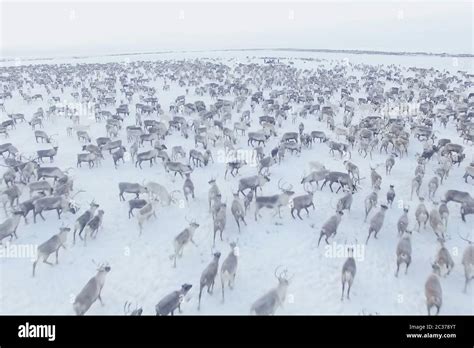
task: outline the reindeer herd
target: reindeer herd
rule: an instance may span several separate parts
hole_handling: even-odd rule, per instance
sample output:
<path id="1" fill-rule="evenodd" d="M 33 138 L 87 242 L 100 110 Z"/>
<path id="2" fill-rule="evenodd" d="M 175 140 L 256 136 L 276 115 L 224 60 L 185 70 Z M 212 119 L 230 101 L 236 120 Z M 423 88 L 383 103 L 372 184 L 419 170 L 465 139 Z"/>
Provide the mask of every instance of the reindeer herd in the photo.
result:
<path id="1" fill-rule="evenodd" d="M 322 254 L 321 244 L 365 239 L 366 253 L 372 253 L 391 235 L 398 240 L 384 255 L 383 263 L 392 264 L 394 278 L 401 279 L 400 267 L 408 274 L 410 265 L 424 263 L 432 272 L 416 275 L 425 279 L 426 313 L 440 312 L 444 297 L 462 296 L 456 292 L 443 292 L 444 284 L 451 281 L 452 273 L 463 268 L 464 284 L 455 284 L 460 290 L 470 294 L 469 283 L 474 277 L 474 246 L 468 233 L 474 225 L 474 156 L 474 76 L 463 71 L 451 72 L 394 65 L 386 66 L 335 62 L 297 67 L 292 64 L 196 59 L 72 65 L 68 64 L 29 65 L 0 68 L 0 96 L 3 107 L 2 112 L 0 155 L 3 170 L 0 197 L 3 207 L 3 220 L 0 224 L 0 242 L 22 243 L 27 228 L 45 241 L 38 245 L 31 276 L 38 277 L 38 261 L 52 266 L 58 263 L 58 254 L 75 254 L 79 248 L 101 245 L 101 258 L 109 259 L 108 245 L 101 244 L 110 234 L 147 241 L 147 247 L 161 255 L 171 249 L 169 272 L 176 278 L 185 259 L 194 260 L 192 278 L 178 287 L 160 299 L 155 306 L 156 315 L 171 315 L 189 305 L 194 282 L 200 286 L 196 309 L 205 314 L 203 290 L 212 296 L 216 279 L 220 280 L 221 300 L 224 304 L 226 288 L 233 290 L 230 296 L 237 297 L 249 283 L 235 281 L 242 272 L 240 263 L 259 263 L 259 272 L 268 272 L 276 278 L 275 287 L 247 304 L 251 314 L 261 315 L 275 314 L 280 307 L 290 314 L 292 306 L 286 306 L 290 293 L 298 294 L 294 281 L 302 285 L 312 275 L 299 273 L 299 261 L 292 262 L 292 273 L 276 257 L 263 261 L 244 251 L 267 226 L 282 226 L 293 235 L 307 233 L 310 253 Z M 122 271 L 106 262 L 97 263 L 97 272 L 80 291 L 80 282 L 71 307 L 77 315 L 84 315 L 101 296 L 107 277 Z M 348 258 L 339 264 L 341 300 L 357 301 L 366 270 L 354 256 L 354 245 L 347 245 Z M 41 226 L 54 217 L 45 213 L 56 210 L 58 228 L 44 232 Z M 142 315 L 143 307 L 130 308 L 131 303 L 123 297 L 125 315 Z M 335 260 L 325 260 L 316 266 L 330 278 L 329 263 Z M 433 254 L 430 264 L 414 253 L 421 249 Z M 454 263 L 453 248 L 462 248 L 461 266 Z M 464 313 L 473 313 L 472 302 L 467 294 Z M 266 285 L 256 277 L 251 286 L 263 290 Z M 168 241 L 166 246 L 153 241 L 157 233 Z M 84 269 L 88 256 L 73 265 Z M 280 243 L 292 249 L 291 237 Z M 61 272 L 59 266 L 39 272 Z M 318 238 L 317 248 L 312 248 L 310 238 Z M 325 306 L 315 295 L 314 304 Z M 209 262 L 201 272 L 199 262 Z M 102 177 L 104 184 L 91 186 Z M 2 268 L 11 261 L 2 258 Z M 55 264 L 47 260 L 55 253 Z"/>

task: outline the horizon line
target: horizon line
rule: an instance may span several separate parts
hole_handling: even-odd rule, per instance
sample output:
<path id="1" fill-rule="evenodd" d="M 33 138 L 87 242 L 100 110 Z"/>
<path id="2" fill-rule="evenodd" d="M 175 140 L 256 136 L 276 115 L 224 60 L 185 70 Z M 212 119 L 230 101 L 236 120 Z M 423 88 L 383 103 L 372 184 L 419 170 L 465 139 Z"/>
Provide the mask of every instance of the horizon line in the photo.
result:
<path id="1" fill-rule="evenodd" d="M 145 51 L 123 52 L 99 54 L 88 54 L 83 55 L 79 54 L 63 55 L 57 55 L 21 57 L 15 57 L 1 58 L 0 61 L 5 62 L 12 61 L 19 59 L 26 61 L 64 59 L 64 58 L 79 59 L 95 57 L 108 57 L 121 56 L 144 55 L 175 53 L 217 52 L 236 51 L 283 51 L 334 53 L 359 54 L 386 55 L 402 55 L 417 56 L 440 57 L 463 58 L 474 58 L 474 53 L 459 53 L 435 52 L 417 51 L 413 52 L 409 51 L 391 51 L 363 49 L 338 49 L 316 48 L 285 48 L 277 47 L 275 48 L 233 48 L 211 49 L 179 49 L 160 51 Z"/>

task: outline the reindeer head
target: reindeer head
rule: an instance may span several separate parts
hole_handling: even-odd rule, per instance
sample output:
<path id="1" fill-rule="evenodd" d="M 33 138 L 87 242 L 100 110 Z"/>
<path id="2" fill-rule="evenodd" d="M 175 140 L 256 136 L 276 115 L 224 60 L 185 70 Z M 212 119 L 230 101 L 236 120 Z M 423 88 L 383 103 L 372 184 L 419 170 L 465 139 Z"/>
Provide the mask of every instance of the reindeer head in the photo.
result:
<path id="1" fill-rule="evenodd" d="M 282 179 L 280 179 L 278 183 L 278 188 L 285 194 L 289 196 L 292 196 L 295 192 L 291 190 L 293 186 L 291 185 L 285 187 L 281 186 L 281 183 Z"/>
<path id="2" fill-rule="evenodd" d="M 435 263 L 432 263 L 432 267 L 433 273 L 438 275 L 439 277 L 441 273 L 441 269 L 440 266 L 437 262 L 433 262 Z"/>
<path id="3" fill-rule="evenodd" d="M 278 281 L 280 286 L 287 287 L 288 287 L 290 282 L 294 275 L 293 274 L 290 278 L 288 275 L 288 271 L 289 270 L 285 269 L 279 272 L 278 271 L 282 265 L 280 265 L 275 269 L 274 274 L 275 277 Z"/>
<path id="4" fill-rule="evenodd" d="M 94 211 L 98 208 L 99 208 L 100 205 L 96 203 L 95 204 L 95 199 L 93 199 L 90 203 L 89 205 L 91 210 L 95 210 Z"/>
<path id="5" fill-rule="evenodd" d="M 64 225 L 64 222 L 60 228 L 59 227 L 60 234 L 67 233 L 71 231 L 71 228 L 68 227 Z"/>
<path id="6" fill-rule="evenodd" d="M 104 272 L 110 272 L 111 268 L 108 262 L 105 262 L 98 264 L 93 260 L 91 261 L 97 266 L 97 270 L 99 273 Z"/>
<path id="7" fill-rule="evenodd" d="M 100 266 L 98 270 L 100 272 L 108 272 L 106 273 L 110 272 L 111 268 L 108 264 L 108 263 L 105 264 Z"/>

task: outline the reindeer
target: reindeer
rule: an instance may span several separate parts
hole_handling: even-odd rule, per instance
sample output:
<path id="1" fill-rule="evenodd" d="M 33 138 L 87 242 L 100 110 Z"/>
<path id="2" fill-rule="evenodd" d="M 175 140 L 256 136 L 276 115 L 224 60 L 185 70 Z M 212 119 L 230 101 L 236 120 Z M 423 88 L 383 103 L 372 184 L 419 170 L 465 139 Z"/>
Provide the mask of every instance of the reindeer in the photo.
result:
<path id="1" fill-rule="evenodd" d="M 73 214 L 77 213 L 78 208 L 76 204 L 73 199 L 76 195 L 84 191 L 80 190 L 75 194 L 70 199 L 65 196 L 49 196 L 40 198 L 33 203 L 33 215 L 34 223 L 36 223 L 36 216 L 39 214 L 41 218 L 45 221 L 45 219 L 42 214 L 43 211 L 56 210 L 59 220 L 61 217 L 61 213 L 64 211 L 70 212 Z"/>
<path id="2" fill-rule="evenodd" d="M 305 195 L 297 196 L 290 201 L 291 210 L 291 214 L 293 218 L 295 218 L 294 213 L 295 209 L 297 212 L 297 216 L 302 220 L 300 213 L 301 210 L 304 209 L 306 210 L 308 216 L 309 216 L 309 212 L 308 207 L 312 206 L 315 211 L 315 207 L 313 202 L 313 198 L 315 190 L 313 189 L 311 190 L 304 190 L 308 193 Z"/>
<path id="3" fill-rule="evenodd" d="M 225 175 L 224 178 L 226 179 L 227 174 L 230 169 L 230 174 L 234 177 L 238 174 L 240 169 L 244 166 L 248 164 L 247 163 L 245 160 L 232 160 L 234 161 L 227 162 L 226 167 Z"/>
<path id="4" fill-rule="evenodd" d="M 104 214 L 104 210 L 100 209 L 101 210 L 98 210 L 96 215 L 87 223 L 84 229 L 84 245 L 85 247 L 88 233 L 91 237 L 91 238 L 95 239 L 99 229 L 100 228 L 102 227 L 103 216 Z"/>
<path id="5" fill-rule="evenodd" d="M 125 163 L 124 157 L 127 150 L 126 149 L 124 146 L 121 146 L 120 148 L 112 153 L 112 157 L 114 164 L 114 166 L 117 170 L 117 165 L 120 159 L 123 163 Z"/>
<path id="6" fill-rule="evenodd" d="M 445 200 L 441 200 L 441 204 L 439 206 L 439 212 L 441 219 L 444 223 L 445 225 L 445 229 L 447 229 L 447 225 L 449 216 L 449 210 L 447 206 L 447 204 Z M 461 216 L 463 216 L 462 213 Z"/>
<path id="7" fill-rule="evenodd" d="M 143 208 L 147 203 L 148 205 L 149 201 L 145 199 L 132 199 L 128 201 L 129 209 L 129 214 L 128 212 L 129 220 L 133 215 L 134 217 L 133 210 Z"/>
<path id="8" fill-rule="evenodd" d="M 174 254 L 172 257 L 174 261 L 173 263 L 173 267 L 176 267 L 176 261 L 177 257 L 182 257 L 183 250 L 185 245 L 186 245 L 190 242 L 197 246 L 193 239 L 194 234 L 196 230 L 200 225 L 194 221 L 192 221 L 187 228 L 186 228 L 175 237 L 174 242 Z"/>
<path id="9" fill-rule="evenodd" d="M 81 163 L 86 162 L 88 163 L 89 167 L 90 168 L 94 167 L 95 164 L 98 158 L 98 155 L 95 153 L 82 153 L 77 155 L 77 167 L 81 167 Z"/>
<path id="10" fill-rule="evenodd" d="M 27 215 L 28 215 L 30 211 L 32 211 L 34 207 L 33 203 L 38 199 L 46 196 L 46 194 L 42 191 L 41 190 L 38 194 L 25 201 L 21 202 L 18 206 L 18 211 L 21 211 L 23 215 L 25 222 L 25 224 L 28 224 Z"/>
<path id="11" fill-rule="evenodd" d="M 186 173 L 185 175 L 186 177 L 185 181 L 183 185 L 183 191 L 186 201 L 188 201 L 188 197 L 190 194 L 193 199 L 195 198 L 194 189 L 194 185 L 190 177 L 190 173 Z"/>
<path id="12" fill-rule="evenodd" d="M 7 213 L 6 207 L 7 203 L 9 203 L 11 208 L 15 205 L 19 205 L 19 198 L 21 195 L 23 191 L 24 183 L 19 183 L 21 184 L 13 184 L 12 186 L 5 189 L 0 193 L 0 200 L 2 201 L 5 214 Z"/>
<path id="13" fill-rule="evenodd" d="M 209 150 L 207 150 L 204 154 L 197 150 L 193 149 L 191 149 L 189 153 L 189 159 L 188 163 L 191 163 L 191 159 L 194 166 L 197 166 L 202 167 L 202 165 L 207 166 L 209 161 Z"/>
<path id="14" fill-rule="evenodd" d="M 461 204 L 460 210 L 461 218 L 463 222 L 466 222 L 466 216 L 469 215 L 474 214 L 474 201 L 466 201 Z"/>
<path id="15" fill-rule="evenodd" d="M 54 146 L 52 149 L 40 150 L 37 151 L 37 157 L 39 161 L 40 162 L 42 163 L 43 162 L 43 158 L 49 158 L 51 163 L 52 161 L 53 163 L 54 158 L 57 154 L 58 148 L 59 148 L 58 146 Z"/>
<path id="16" fill-rule="evenodd" d="M 134 316 L 141 316 L 143 312 L 143 310 L 141 307 L 135 306 L 137 307 L 133 310 L 130 309 L 131 303 L 127 301 L 126 301 L 124 305 L 124 313 L 125 315 Z"/>
<path id="17" fill-rule="evenodd" d="M 151 182 L 148 182 L 144 185 L 146 188 L 149 195 L 151 199 L 156 199 L 161 202 L 161 204 L 165 206 L 169 206 L 171 203 L 175 203 L 176 199 L 174 195 L 175 194 L 180 192 L 179 190 L 175 190 L 168 193 L 167 189 L 164 186 L 154 182 L 149 181 Z"/>
<path id="18" fill-rule="evenodd" d="M 208 192 L 208 198 L 209 208 L 209 212 L 211 212 L 211 203 L 215 200 L 216 196 L 218 196 L 220 195 L 220 191 L 216 183 L 216 179 L 215 178 L 211 178 L 208 182 L 211 186 Z"/>
<path id="19" fill-rule="evenodd" d="M 341 172 L 333 171 L 332 171 L 327 174 L 321 187 L 321 191 L 328 181 L 330 183 L 329 185 L 331 192 L 334 192 L 332 188 L 333 183 L 338 183 L 340 186 L 336 192 L 337 193 L 339 192 L 342 187 L 343 190 L 346 186 L 353 192 L 357 191 L 357 186 L 351 178 L 349 174 Z"/>
<path id="20" fill-rule="evenodd" d="M 399 236 L 402 236 L 405 231 L 406 233 L 408 226 L 409 223 L 408 218 L 408 213 L 409 209 L 408 207 L 404 207 L 402 216 L 400 217 L 397 223 L 397 227 Z"/>
<path id="21" fill-rule="evenodd" d="M 188 165 L 178 162 L 173 162 L 168 160 L 164 161 L 165 170 L 169 173 L 170 171 L 174 172 L 174 176 L 179 173 L 182 178 L 184 178 L 183 174 L 190 173 L 193 171 L 192 167 Z"/>
<path id="22" fill-rule="evenodd" d="M 424 198 L 420 196 L 420 202 L 415 212 L 416 219 L 418 224 L 418 228 L 417 231 L 419 231 L 421 227 L 421 224 L 424 224 L 424 228 L 426 229 L 426 225 L 428 221 L 429 217 L 429 214 L 424 204 Z"/>
<path id="23" fill-rule="evenodd" d="M 30 178 L 35 176 L 35 171 L 39 166 L 34 160 L 30 159 L 25 165 L 24 163 L 23 169 L 22 167 L 20 171 L 21 173 L 21 180 L 28 183 L 32 179 Z"/>
<path id="24" fill-rule="evenodd" d="M 447 190 L 445 193 L 444 201 L 445 200 L 447 204 L 448 202 L 453 201 L 461 204 L 465 202 L 471 202 L 474 200 L 468 192 L 461 191 L 457 190 Z"/>
<path id="25" fill-rule="evenodd" d="M 308 175 L 307 176 L 303 176 L 300 183 L 303 184 L 303 187 L 306 191 L 305 187 L 306 183 L 312 185 L 315 181 L 318 189 L 319 189 L 319 181 L 325 180 L 327 175 L 329 174 L 329 170 L 325 169 L 321 169 L 321 170 L 312 172 Z"/>
<path id="26" fill-rule="evenodd" d="M 257 188 L 260 188 L 260 191 L 262 191 L 262 187 L 268 182 L 270 182 L 270 178 L 269 176 L 261 175 L 256 175 L 254 176 L 247 177 L 239 180 L 238 192 L 243 194 L 245 196 L 249 195 L 250 193 L 254 193 L 256 197 L 257 195 Z M 246 195 L 243 190 L 246 190 L 249 189 L 250 191 L 251 192 Z"/>
<path id="27" fill-rule="evenodd" d="M 0 245 L 2 244 L 2 240 L 7 237 L 10 237 L 10 242 L 13 238 L 13 236 L 18 239 L 16 232 L 18 226 L 21 218 L 22 215 L 23 217 L 23 212 L 21 211 L 13 211 L 13 212 L 12 216 L 7 219 L 2 223 L 0 225 Z"/>
<path id="28" fill-rule="evenodd" d="M 230 289 L 234 288 L 235 279 L 238 265 L 239 250 L 236 242 L 230 242 L 231 251 L 228 255 L 224 261 L 221 266 L 220 273 L 221 282 L 222 298 L 222 302 L 224 302 L 224 292 L 225 284 L 227 283 Z"/>
<path id="29" fill-rule="evenodd" d="M 259 164 L 258 165 L 258 174 L 262 174 L 262 171 L 265 170 L 265 175 L 268 175 L 269 173 L 270 167 L 275 164 L 276 164 L 276 160 L 271 156 L 267 156 L 260 160 Z"/>
<path id="30" fill-rule="evenodd" d="M 364 222 L 368 221 L 367 220 L 367 218 L 371 210 L 377 205 L 378 197 L 378 193 L 379 189 L 378 188 L 374 188 L 374 191 L 370 194 L 368 195 L 364 201 L 365 207 L 365 217 Z"/>
<path id="31" fill-rule="evenodd" d="M 356 265 L 355 260 L 353 256 L 353 251 L 355 250 L 351 247 L 352 248 L 348 248 L 349 256 L 344 263 L 342 269 L 342 274 L 341 278 L 342 284 L 342 288 L 341 301 L 343 301 L 345 286 L 346 282 L 348 285 L 347 294 L 347 298 L 349 301 L 350 297 L 350 290 L 355 277 L 356 271 Z"/>
<path id="32" fill-rule="evenodd" d="M 155 208 L 157 200 L 153 200 L 148 202 L 141 208 L 140 208 L 137 214 L 137 218 L 139 229 L 139 235 L 141 235 L 143 230 L 143 225 L 145 221 L 149 220 L 152 216 L 156 218 L 156 210 Z"/>
<path id="33" fill-rule="evenodd" d="M 184 298 L 189 291 L 192 287 L 192 285 L 186 283 L 182 285 L 180 290 L 174 291 L 166 296 L 157 304 L 155 308 L 157 316 L 161 315 L 162 316 L 170 314 L 173 316 L 176 309 L 181 313 L 181 303 L 183 302 Z"/>
<path id="34" fill-rule="evenodd" d="M 260 209 L 264 207 L 272 209 L 275 211 L 274 216 L 277 212 L 281 219 L 281 207 L 288 205 L 291 197 L 295 193 L 292 190 L 292 185 L 285 188 L 280 185 L 282 179 L 280 179 L 278 183 L 278 187 L 283 193 L 270 196 L 262 196 L 256 197 L 255 221 L 257 221 L 257 215 L 261 216 L 259 213 Z"/>
<path id="35" fill-rule="evenodd" d="M 106 263 L 98 266 L 97 273 L 95 276 L 90 279 L 81 291 L 76 297 L 73 306 L 76 315 L 83 315 L 87 312 L 94 302 L 98 299 L 102 305 L 104 305 L 101 296 L 101 292 L 105 283 L 106 276 L 111 269 L 111 267 Z"/>
<path id="36" fill-rule="evenodd" d="M 411 262 L 412 258 L 412 253 L 411 238 L 412 232 L 406 229 L 402 232 L 402 236 L 398 243 L 396 250 L 397 260 L 397 269 L 394 277 L 398 277 L 399 269 L 402 263 L 406 264 L 405 274 L 407 274 L 408 268 Z"/>
<path id="37" fill-rule="evenodd" d="M 125 193 L 132 193 L 136 195 L 137 199 L 141 193 L 146 193 L 148 192 L 146 187 L 137 183 L 121 182 L 118 184 L 119 188 L 119 199 L 125 201 L 125 197 L 122 195 Z"/>
<path id="38" fill-rule="evenodd" d="M 179 156 L 183 158 L 186 157 L 186 153 L 183 147 L 181 146 L 173 146 L 172 149 L 171 159 L 174 161 L 176 161 L 178 157 Z"/>
<path id="39" fill-rule="evenodd" d="M 438 264 L 434 263 L 432 265 L 433 273 L 430 275 L 425 283 L 425 293 L 428 315 L 431 315 L 431 308 L 436 306 L 437 310 L 436 315 L 439 314 L 440 309 L 442 305 L 442 290 L 440 282 L 438 277 L 440 274 L 440 268 Z"/>
<path id="40" fill-rule="evenodd" d="M 414 198 L 413 197 L 413 193 L 414 191 L 419 198 L 419 193 L 422 183 L 422 176 L 420 175 L 416 175 L 414 179 L 412 180 L 411 193 L 410 199 Z"/>
<path id="41" fill-rule="evenodd" d="M 257 315 L 274 315 L 278 307 L 282 307 L 285 301 L 288 287 L 293 276 L 289 277 L 287 273 L 289 271 L 284 270 L 277 274 L 278 269 L 282 266 L 278 266 L 274 271 L 274 275 L 278 282 L 277 286 L 266 293 L 254 302 L 251 307 L 250 312 L 251 314 L 255 313 Z"/>
<path id="42" fill-rule="evenodd" d="M 134 142 L 130 147 L 130 151 L 129 149 L 130 155 L 133 161 L 135 161 L 135 158 L 138 152 L 139 144 L 138 146 L 138 141 L 134 141 Z"/>
<path id="43" fill-rule="evenodd" d="M 357 166 L 349 161 L 348 162 L 347 160 L 343 162 L 348 173 L 351 176 L 355 183 L 360 183 L 360 177 L 359 170 L 358 166 Z"/>
<path id="44" fill-rule="evenodd" d="M 396 195 L 394 189 L 394 185 L 390 185 L 390 187 L 386 195 L 387 201 L 387 206 L 388 204 L 391 208 L 393 203 L 393 202 Z"/>
<path id="45" fill-rule="evenodd" d="M 385 213 L 388 208 L 386 205 L 380 205 L 380 209 L 372 218 L 370 222 L 369 232 L 367 237 L 366 244 L 368 244 L 368 240 L 369 240 L 372 233 L 374 233 L 374 238 L 377 238 L 377 235 L 381 229 L 383 225 L 385 216 Z"/>
<path id="46" fill-rule="evenodd" d="M 395 163 L 395 157 L 397 157 L 398 156 L 394 153 L 392 153 L 392 155 L 387 159 L 385 163 L 386 171 L 386 175 L 390 175 L 391 173 L 391 171 Z"/>
<path id="47" fill-rule="evenodd" d="M 226 204 L 224 203 L 216 203 L 214 204 L 213 213 L 214 235 L 213 240 L 213 248 L 215 245 L 215 241 L 216 235 L 219 230 L 220 233 L 220 237 L 221 241 L 223 241 L 222 234 L 225 228 L 226 222 Z"/>
<path id="48" fill-rule="evenodd" d="M 439 180 L 437 176 L 434 176 L 428 183 L 428 192 L 429 190 L 428 197 L 429 199 L 433 199 L 439 186 Z"/>
<path id="49" fill-rule="evenodd" d="M 135 167 L 139 166 L 141 170 L 142 168 L 141 163 L 144 161 L 149 161 L 150 165 L 151 168 L 154 160 L 156 162 L 158 151 L 157 149 L 153 149 L 151 150 L 139 153 L 136 156 Z"/>
<path id="50" fill-rule="evenodd" d="M 445 246 L 445 239 L 441 237 L 442 238 L 437 238 L 437 240 L 440 244 L 440 248 L 437 253 L 435 261 L 438 266 L 439 266 L 440 270 L 439 275 L 442 275 L 443 268 L 446 268 L 446 273 L 443 275 L 445 276 L 449 275 L 452 270 L 454 266 L 454 262 L 450 254 L 448 249 Z"/>
<path id="51" fill-rule="evenodd" d="M 328 141 L 327 143 L 329 147 L 330 151 L 329 151 L 334 157 L 334 151 L 338 151 L 340 153 L 341 159 L 345 154 L 349 154 L 349 158 L 351 158 L 351 153 L 349 149 L 349 145 L 348 144 L 340 143 L 332 141 Z"/>
<path id="52" fill-rule="evenodd" d="M 214 287 L 215 279 L 218 272 L 219 261 L 221 254 L 220 252 L 215 252 L 213 255 L 213 259 L 209 265 L 205 268 L 201 275 L 200 281 L 200 285 L 198 305 L 198 310 L 200 310 L 200 305 L 201 301 L 202 291 L 206 286 L 208 294 L 212 294 Z"/>
<path id="53" fill-rule="evenodd" d="M 239 220 L 241 220 L 246 226 L 247 224 L 244 217 L 245 215 L 244 209 L 239 199 L 239 193 L 237 192 L 238 193 L 233 193 L 234 200 L 233 200 L 231 208 L 232 215 L 233 215 L 238 227 L 240 233 L 240 225 Z"/>
<path id="54" fill-rule="evenodd" d="M 17 177 L 16 172 L 13 168 L 9 168 L 3 175 L 2 178 L 8 188 L 10 185 L 14 185 L 16 178 Z"/>
<path id="55" fill-rule="evenodd" d="M 325 236 L 325 240 L 326 244 L 329 244 L 328 238 L 329 238 L 334 235 L 335 236 L 337 232 L 337 229 L 341 221 L 343 215 L 343 211 L 337 211 L 336 214 L 331 217 L 325 222 L 321 228 L 320 235 L 318 242 L 318 247 L 323 236 Z"/>
<path id="56" fill-rule="evenodd" d="M 382 179 L 381 175 L 376 172 L 376 168 L 370 167 L 371 171 L 371 187 L 374 188 L 378 186 L 379 187 L 380 187 L 382 180 Z"/>
<path id="57" fill-rule="evenodd" d="M 77 130 L 76 133 L 77 137 L 79 141 L 86 141 L 84 142 L 90 143 L 91 141 L 91 139 L 87 131 L 83 130 Z"/>
<path id="58" fill-rule="evenodd" d="M 438 207 L 438 203 L 437 202 L 433 202 L 433 207 L 430 213 L 429 214 L 429 219 L 430 225 L 438 238 L 444 238 L 445 226 L 441 218 Z"/>
<path id="59" fill-rule="evenodd" d="M 469 282 L 473 279 L 474 279 L 474 246 L 472 241 L 459 235 L 459 237 L 465 241 L 469 244 L 464 251 L 462 259 L 462 263 L 464 267 L 465 279 L 464 293 L 466 293 Z"/>
<path id="60" fill-rule="evenodd" d="M 474 179 L 474 166 L 470 165 L 465 168 L 465 174 L 463 176 L 464 180 L 465 178 L 465 183 L 469 182 L 467 181 L 468 177 L 470 177 Z"/>
<path id="61" fill-rule="evenodd" d="M 75 243 L 76 235 L 77 230 L 79 232 L 79 236 L 82 240 L 83 239 L 81 235 L 84 229 L 91 219 L 93 218 L 96 211 L 99 207 L 99 204 L 96 204 L 94 199 L 89 205 L 89 209 L 84 212 L 76 221 L 74 227 L 73 240 L 73 244 Z"/>
<path id="62" fill-rule="evenodd" d="M 65 244 L 67 240 L 67 237 L 71 229 L 67 227 L 61 227 L 58 234 L 56 234 L 49 239 L 45 242 L 38 246 L 37 251 L 37 258 L 33 264 L 33 271 L 32 276 L 35 277 L 35 271 L 37 263 L 41 258 L 44 264 L 45 263 L 53 267 L 53 263 L 47 261 L 50 255 L 54 252 L 56 256 L 56 264 L 58 264 L 58 255 L 60 247 L 66 249 Z"/>
<path id="63" fill-rule="evenodd" d="M 346 194 L 341 198 L 339 200 L 336 206 L 336 211 L 340 211 L 347 210 L 350 212 L 351 207 L 353 200 L 353 192 L 345 190 L 346 192 Z"/>

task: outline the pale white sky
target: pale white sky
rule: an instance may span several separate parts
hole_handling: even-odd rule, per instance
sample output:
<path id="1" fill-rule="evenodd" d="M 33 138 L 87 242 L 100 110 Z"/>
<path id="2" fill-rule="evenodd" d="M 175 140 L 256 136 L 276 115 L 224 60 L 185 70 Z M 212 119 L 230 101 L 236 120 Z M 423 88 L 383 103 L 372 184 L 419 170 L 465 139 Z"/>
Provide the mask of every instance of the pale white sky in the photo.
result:
<path id="1" fill-rule="evenodd" d="M 422 1 L 309 1 L 301 2 L 265 1 L 257 3 L 246 1 L 205 2 L 201 1 L 176 2 L 152 1 L 106 1 L 99 3 L 88 1 L 19 1 L 11 2 L 0 0 L 0 43 L 3 56 L 37 56 L 98 54 L 143 51 L 219 49 L 234 48 L 305 48 L 364 49 L 394 51 L 417 51 L 463 53 L 473 53 L 473 36 L 474 10 L 473 1 L 426 0 Z"/>

